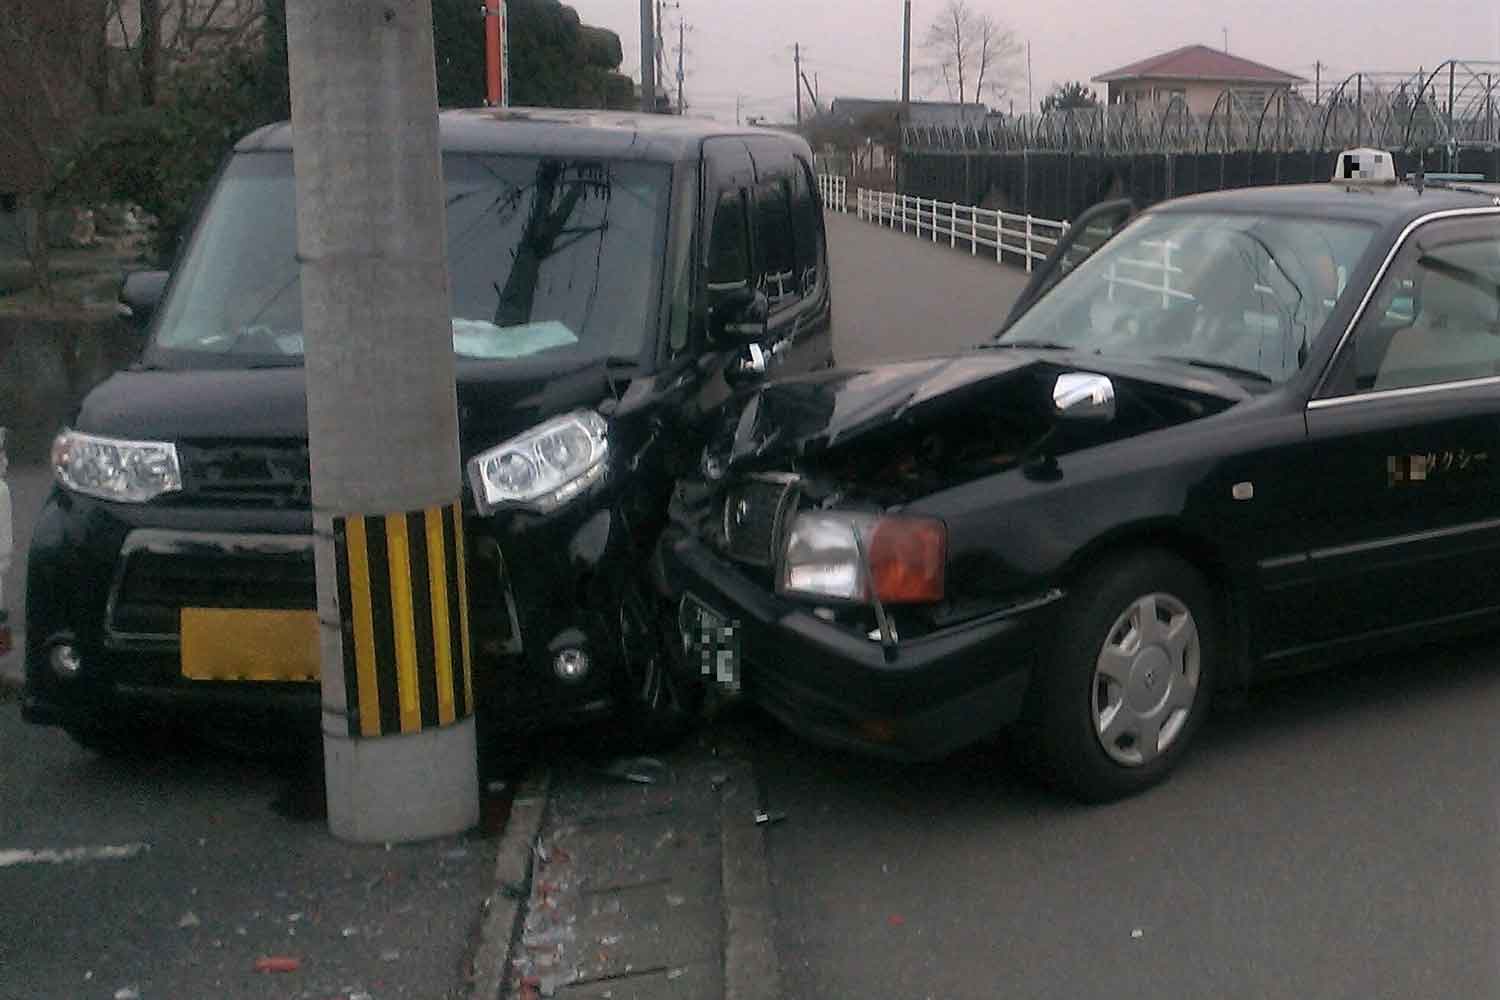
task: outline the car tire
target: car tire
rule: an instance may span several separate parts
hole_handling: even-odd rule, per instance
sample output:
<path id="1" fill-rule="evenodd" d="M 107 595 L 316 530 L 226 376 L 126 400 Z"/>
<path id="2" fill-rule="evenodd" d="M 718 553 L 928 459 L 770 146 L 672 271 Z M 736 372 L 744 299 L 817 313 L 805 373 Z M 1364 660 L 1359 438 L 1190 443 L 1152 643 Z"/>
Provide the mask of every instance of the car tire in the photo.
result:
<path id="1" fill-rule="evenodd" d="M 1072 595 L 1071 606 L 1061 622 L 1051 661 L 1040 678 L 1040 740 L 1044 767 L 1054 782 L 1085 803 L 1112 802 L 1144 791 L 1164 779 L 1182 759 L 1209 710 L 1221 648 L 1221 618 L 1213 591 L 1199 572 L 1178 557 L 1162 551 L 1143 551 L 1116 558 L 1084 579 Z"/>
<path id="2" fill-rule="evenodd" d="M 624 669 L 621 673 L 620 716 L 627 741 L 640 749 L 670 749 L 680 743 L 699 725 L 706 689 L 700 677 L 685 670 L 671 643 L 676 640 L 675 619 L 659 599 L 640 588 L 631 588 L 620 605 L 620 625 Z"/>

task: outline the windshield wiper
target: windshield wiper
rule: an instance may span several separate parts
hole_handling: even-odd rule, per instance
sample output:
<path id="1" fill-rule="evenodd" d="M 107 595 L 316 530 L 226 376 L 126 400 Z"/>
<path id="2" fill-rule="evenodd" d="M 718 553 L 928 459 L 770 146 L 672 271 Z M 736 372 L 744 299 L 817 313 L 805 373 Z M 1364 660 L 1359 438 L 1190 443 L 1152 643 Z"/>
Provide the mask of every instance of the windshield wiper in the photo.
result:
<path id="1" fill-rule="evenodd" d="M 1059 342 L 1034 340 L 1019 340 L 1001 341 L 997 340 L 984 343 L 979 347 L 991 349 L 1024 349 L 1047 350 L 1079 350 L 1080 348 L 1075 345 L 1064 344 Z"/>
<path id="2" fill-rule="evenodd" d="M 1212 370 L 1238 377 L 1246 378 L 1269 384 L 1274 384 L 1274 379 L 1259 371 L 1242 367 L 1202 359 L 1163 355 L 1155 356 L 1152 360 L 1173 362 L 1190 366 Z"/>

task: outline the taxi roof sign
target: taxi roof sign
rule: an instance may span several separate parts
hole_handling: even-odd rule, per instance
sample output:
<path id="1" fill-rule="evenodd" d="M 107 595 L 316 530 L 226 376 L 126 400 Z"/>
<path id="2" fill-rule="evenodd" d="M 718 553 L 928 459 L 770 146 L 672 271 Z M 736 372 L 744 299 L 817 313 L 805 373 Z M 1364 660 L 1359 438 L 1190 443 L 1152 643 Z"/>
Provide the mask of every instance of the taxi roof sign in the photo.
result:
<path id="1" fill-rule="evenodd" d="M 1358 148 L 1341 152 L 1337 158 L 1333 181 L 1337 184 L 1353 185 L 1364 184 L 1396 184 L 1397 178 L 1393 157 L 1387 151 L 1370 148 Z"/>

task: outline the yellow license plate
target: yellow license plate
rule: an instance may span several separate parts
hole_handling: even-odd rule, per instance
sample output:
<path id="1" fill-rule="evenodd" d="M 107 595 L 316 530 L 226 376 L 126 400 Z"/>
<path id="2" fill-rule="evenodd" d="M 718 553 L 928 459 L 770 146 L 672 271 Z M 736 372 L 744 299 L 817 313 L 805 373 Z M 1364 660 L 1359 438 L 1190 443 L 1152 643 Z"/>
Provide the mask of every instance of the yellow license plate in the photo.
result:
<path id="1" fill-rule="evenodd" d="M 313 682 L 320 680 L 320 656 L 317 612 L 306 611 L 196 609 L 183 608 L 180 617 L 182 675 L 194 681 Z"/>

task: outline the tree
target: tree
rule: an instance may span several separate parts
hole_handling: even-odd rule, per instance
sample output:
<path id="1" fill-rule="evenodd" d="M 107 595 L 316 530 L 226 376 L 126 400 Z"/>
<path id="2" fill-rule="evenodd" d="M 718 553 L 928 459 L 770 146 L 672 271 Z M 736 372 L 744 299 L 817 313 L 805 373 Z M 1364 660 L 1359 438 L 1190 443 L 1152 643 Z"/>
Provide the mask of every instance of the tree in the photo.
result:
<path id="1" fill-rule="evenodd" d="M 35 285 L 46 299 L 51 297 L 46 200 L 58 177 L 60 161 L 97 111 L 97 85 L 88 75 L 99 67 L 98 46 L 103 30 L 103 0 L 21 0 L 0 17 L 0 122 L 0 186 L 22 194 L 27 254 Z"/>
<path id="2" fill-rule="evenodd" d="M 633 83 L 617 71 L 624 57 L 620 38 L 613 32 L 583 24 L 575 10 L 555 0 L 510 0 L 508 11 L 511 96 L 512 105 L 627 109 L 634 104 Z M 485 101 L 484 45 L 482 4 L 469 0 L 434 0 L 433 7 L 439 101 L 445 107 L 480 107 Z"/>
<path id="3" fill-rule="evenodd" d="M 991 15 L 975 9 L 968 0 L 945 0 L 943 8 L 928 28 L 921 44 L 928 63 L 923 69 L 928 77 L 944 86 L 951 100 L 961 103 L 978 103 L 987 93 L 999 101 L 1007 91 L 1022 47 L 1013 34 Z"/>
<path id="4" fill-rule="evenodd" d="M 1051 92 L 1042 99 L 1041 108 L 1043 114 L 1055 111 L 1069 111 L 1098 108 L 1100 103 L 1094 92 L 1085 83 L 1078 81 L 1072 81 L 1054 86 Z"/>

